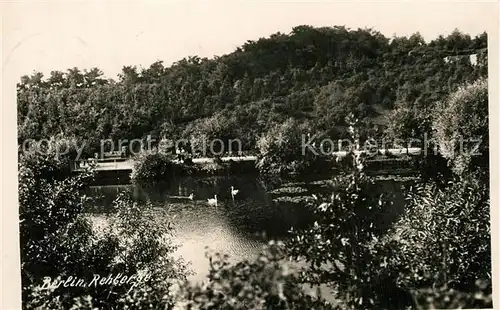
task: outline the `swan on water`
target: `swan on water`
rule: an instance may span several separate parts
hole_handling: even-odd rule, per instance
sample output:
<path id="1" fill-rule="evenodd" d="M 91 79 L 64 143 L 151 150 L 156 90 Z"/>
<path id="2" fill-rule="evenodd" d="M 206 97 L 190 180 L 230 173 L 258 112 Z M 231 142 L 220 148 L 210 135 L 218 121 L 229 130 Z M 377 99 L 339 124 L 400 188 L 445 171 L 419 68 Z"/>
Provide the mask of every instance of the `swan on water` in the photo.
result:
<path id="1" fill-rule="evenodd" d="M 210 198 L 208 199 L 208 203 L 210 206 L 214 206 L 217 207 L 217 195 L 214 195 L 214 198 Z"/>
<path id="2" fill-rule="evenodd" d="M 231 194 L 233 198 L 237 195 L 239 191 L 238 189 L 234 189 L 234 186 L 231 186 Z"/>

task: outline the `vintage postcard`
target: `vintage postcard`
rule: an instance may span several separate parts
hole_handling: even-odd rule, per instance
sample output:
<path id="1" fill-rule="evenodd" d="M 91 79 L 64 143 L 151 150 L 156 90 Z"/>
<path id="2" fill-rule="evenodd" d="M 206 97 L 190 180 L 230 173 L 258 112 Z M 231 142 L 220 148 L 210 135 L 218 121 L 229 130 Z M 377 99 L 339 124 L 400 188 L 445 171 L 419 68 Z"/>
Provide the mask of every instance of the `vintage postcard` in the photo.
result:
<path id="1" fill-rule="evenodd" d="M 498 211 L 493 209 L 497 185 L 495 139 L 498 135 L 498 2 L 385 2 L 143 1 L 44 2 L 3 2 L 3 117 L 2 309 L 451 309 L 500 307 L 498 296 Z"/>

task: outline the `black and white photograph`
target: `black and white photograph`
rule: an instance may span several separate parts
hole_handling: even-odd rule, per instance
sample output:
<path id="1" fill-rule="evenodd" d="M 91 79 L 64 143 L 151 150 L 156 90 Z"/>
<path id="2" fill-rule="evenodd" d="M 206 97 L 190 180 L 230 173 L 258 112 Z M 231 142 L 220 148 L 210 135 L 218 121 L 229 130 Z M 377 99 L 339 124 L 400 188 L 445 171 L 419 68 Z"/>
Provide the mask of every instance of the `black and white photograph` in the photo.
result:
<path id="1" fill-rule="evenodd" d="M 17 140 L 17 154 L 11 146 L 12 161 L 1 163 L 16 168 L 17 199 L 2 207 L 16 213 L 9 222 L 18 230 L 7 237 L 15 241 L 19 267 L 8 268 L 19 275 L 19 308 L 4 309 L 105 310 L 138 309 L 278 309 L 404 309 L 468 309 L 493 308 L 492 214 L 490 208 L 490 161 L 491 87 L 491 73 L 492 43 L 498 48 L 498 29 L 492 34 L 490 24 L 499 20 L 497 2 L 369 2 L 159 1 L 131 1 L 47 2 L 4 2 L 3 69 L 15 74 L 15 112 L 9 115 Z"/>

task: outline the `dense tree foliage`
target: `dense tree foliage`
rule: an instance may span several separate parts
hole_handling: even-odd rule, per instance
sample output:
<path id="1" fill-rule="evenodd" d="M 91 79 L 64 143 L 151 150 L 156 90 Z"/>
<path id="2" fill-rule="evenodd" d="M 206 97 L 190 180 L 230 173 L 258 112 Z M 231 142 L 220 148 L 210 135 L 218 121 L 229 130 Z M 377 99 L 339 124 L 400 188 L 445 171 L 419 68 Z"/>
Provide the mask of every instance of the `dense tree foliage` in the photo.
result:
<path id="1" fill-rule="evenodd" d="M 87 142 L 86 153 L 99 146 L 99 139 L 130 140 L 148 135 L 187 139 L 195 151 L 208 152 L 203 142 L 218 138 L 227 150 L 232 139 L 239 138 L 244 149 L 258 149 L 258 167 L 263 173 L 288 175 L 314 171 L 317 158 L 312 155 L 302 156 L 302 136 L 321 131 L 328 137 L 357 139 L 382 134 L 375 125 L 383 125 L 385 137 L 405 139 L 430 133 L 440 147 L 441 154 L 451 162 L 461 182 L 436 184 L 432 178 L 409 193 L 405 208 L 398 217 L 389 216 L 395 207 L 390 197 L 378 191 L 374 179 L 365 174 L 366 158 L 349 153 L 342 166 L 348 171 L 335 176 L 331 196 L 315 197 L 311 207 L 317 220 L 311 227 L 292 231 L 292 239 L 284 246 L 271 247 L 257 259 L 231 264 L 222 256 L 210 257 L 211 269 L 207 285 L 185 285 L 177 296 L 186 308 L 204 309 L 328 309 L 334 307 L 322 299 L 305 295 L 299 284 L 327 285 L 339 302 L 338 309 L 375 309 L 491 306 L 491 262 L 488 182 L 472 174 L 484 160 L 474 161 L 455 152 L 457 136 L 488 138 L 486 33 L 473 39 L 457 31 L 427 43 L 418 33 L 407 37 L 387 38 L 373 30 L 297 26 L 288 34 L 279 33 L 244 44 L 233 53 L 212 59 L 189 57 L 166 68 L 160 60 L 144 70 L 126 65 L 116 81 L 104 79 L 99 69 L 54 71 L 47 80 L 39 73 L 22 77 L 18 87 L 18 140 L 52 138 L 44 154 L 21 152 L 19 173 L 21 246 L 23 269 L 23 300 L 27 308 L 67 309 L 73 306 L 79 309 L 105 308 L 124 309 L 173 307 L 172 280 L 185 278 L 184 266 L 169 256 L 175 248 L 169 242 L 170 225 L 122 196 L 115 202 L 114 219 L 99 235 L 82 212 L 87 198 L 82 193 L 91 174 L 70 178 L 67 157 L 55 156 L 70 143 L 65 137 Z M 138 273 L 146 271 L 152 277 L 131 293 L 115 286 L 75 289 L 59 288 L 42 292 L 36 288 L 42 276 L 76 276 L 89 279 L 95 272 Z M 135 178 L 161 178 L 172 171 L 171 157 L 157 153 L 143 153 L 137 162 Z M 298 258 L 307 264 L 302 273 L 290 273 L 282 259 Z M 432 170 L 442 163 L 430 155 L 426 170 Z M 477 54 L 477 63 L 471 63 L 470 54 Z M 488 154 L 488 145 L 483 143 L 482 154 Z"/>
<path id="2" fill-rule="evenodd" d="M 173 302 L 168 295 L 175 279 L 183 279 L 186 275 L 184 265 L 170 256 L 176 248 L 169 241 L 170 229 L 167 218 L 162 221 L 124 197 L 119 197 L 114 204 L 114 216 L 103 230 L 97 231 L 85 211 L 86 204 L 89 200 L 84 191 L 89 185 L 93 173 L 89 171 L 77 176 L 70 176 L 66 157 L 55 157 L 53 152 L 34 152 L 20 156 L 19 172 L 20 234 L 22 268 L 23 304 L 25 309 L 69 309 L 74 306 L 79 309 L 130 309 L 145 308 L 152 304 L 162 308 L 168 308 Z M 133 284 L 123 285 L 95 285 L 91 283 L 96 274 L 104 278 L 110 275 L 144 275 L 143 281 L 137 281 L 137 286 L 130 289 Z M 85 280 L 86 285 L 75 285 L 79 279 Z M 50 283 L 45 282 L 45 277 L 49 277 Z M 74 280 L 65 282 L 71 276 Z M 63 283 L 55 284 L 62 279 Z"/>
<path id="3" fill-rule="evenodd" d="M 363 171 L 365 164 L 363 155 L 355 155 L 354 151 L 359 149 L 353 145 L 350 150 L 350 155 L 346 159 L 350 165 L 344 166 L 347 170 L 334 178 L 331 197 L 320 198 L 312 204 L 312 210 L 319 219 L 308 229 L 296 231 L 292 230 L 293 237 L 288 243 L 289 252 L 292 257 L 306 261 L 307 267 L 304 271 L 302 278 L 303 282 L 318 285 L 325 284 L 329 286 L 337 298 L 343 302 L 341 308 L 358 309 L 396 307 L 400 308 L 406 306 L 404 296 L 401 301 L 401 292 L 393 283 L 392 275 L 382 273 L 380 268 L 384 263 L 384 253 L 377 248 L 378 241 L 390 227 L 390 223 L 384 220 L 384 214 L 393 208 L 390 197 L 384 197 L 384 193 L 376 190 L 376 185 L 373 179 L 365 175 Z M 355 139 L 360 133 L 352 124 L 352 138 Z"/>
<path id="4" fill-rule="evenodd" d="M 486 75 L 486 33 L 473 38 L 458 31 L 426 43 L 418 33 L 408 37 L 388 38 L 371 29 L 352 30 L 342 27 L 323 27 L 297 26 L 288 34 L 279 33 L 254 41 L 248 41 L 232 53 L 212 59 L 193 57 L 183 59 L 166 68 L 160 60 L 141 70 L 133 66 L 125 66 L 117 81 L 104 79 L 99 68 L 82 71 L 76 67 L 65 72 L 53 71 L 47 79 L 40 73 L 22 77 L 18 87 L 18 124 L 20 141 L 28 138 L 41 139 L 61 133 L 82 138 L 95 147 L 101 138 L 134 139 L 150 134 L 187 138 L 201 129 L 222 135 L 225 140 L 235 136 L 243 141 L 243 148 L 252 149 L 255 145 L 257 136 L 266 132 L 273 126 L 291 117 L 300 120 L 314 120 L 318 127 L 339 134 L 335 129 L 344 124 L 344 117 L 351 111 L 361 118 L 374 119 L 394 107 L 396 101 L 405 103 L 405 108 L 416 113 L 438 101 L 459 85 Z M 205 119 L 220 122 L 218 126 L 207 128 Z M 477 63 L 472 63 L 468 54 L 477 54 Z"/>
<path id="5" fill-rule="evenodd" d="M 309 229 L 296 231 L 289 247 L 292 255 L 306 260 L 308 264 L 302 280 L 306 283 L 319 284 L 328 284 L 341 302 L 343 308 L 356 309 L 450 308 L 491 307 L 491 254 L 489 180 L 475 178 L 477 169 L 487 167 L 484 159 L 471 161 L 467 153 L 467 169 L 455 170 L 459 181 L 446 184 L 430 182 L 426 185 L 419 184 L 409 192 L 403 214 L 394 223 L 394 217 L 384 222 L 384 212 L 395 210 L 387 196 L 378 196 L 373 179 L 364 175 L 363 157 L 352 155 L 352 168 L 347 176 L 336 177 L 336 184 L 332 196 L 312 204 L 313 212 L 320 218 Z M 434 123 L 438 127 L 439 143 L 447 142 L 446 138 L 452 139 L 451 150 L 458 146 L 453 138 L 458 134 L 463 134 L 467 137 L 478 135 L 487 137 L 487 84 L 480 80 L 470 86 L 456 91 L 446 98 L 448 104 L 438 119 L 442 119 L 444 124 Z M 488 142 L 486 137 L 481 153 L 488 152 Z M 445 152 L 451 149 L 445 144 L 444 157 L 455 159 Z"/>
<path id="6" fill-rule="evenodd" d="M 394 274 L 399 273 L 396 282 L 399 287 L 403 288 L 412 294 L 414 302 L 427 308 L 431 307 L 444 308 L 480 308 L 491 307 L 491 262 L 490 209 L 488 185 L 468 182 L 457 182 L 448 185 L 446 189 L 438 189 L 433 186 L 418 187 L 408 194 L 408 203 L 404 214 L 395 224 L 386 238 L 384 246 L 387 250 L 387 269 Z M 430 296 L 428 290 L 434 291 Z"/>
<path id="7" fill-rule="evenodd" d="M 449 160 L 451 165 L 456 173 L 460 175 L 469 174 L 480 167 L 481 172 L 488 176 L 489 164 L 489 131 L 488 96 L 488 85 L 486 79 L 482 79 L 463 87 L 452 93 L 447 100 L 437 107 L 434 116 L 433 124 L 436 139 L 440 147 L 440 153 Z"/>
<path id="8" fill-rule="evenodd" d="M 306 122 L 300 122 L 291 118 L 283 123 L 276 125 L 271 129 L 257 141 L 258 159 L 256 165 L 261 174 L 279 176 L 302 175 L 306 173 L 313 173 L 327 170 L 330 164 L 326 156 L 318 151 L 311 144 L 317 140 L 315 136 L 311 137 L 312 130 L 311 125 Z M 305 147 L 306 144 L 311 147 Z"/>
<path id="9" fill-rule="evenodd" d="M 143 180 L 155 181 L 160 180 L 167 178 L 172 177 L 174 173 L 175 165 L 172 160 L 171 156 L 166 155 L 159 152 L 147 152 L 139 155 L 135 160 L 134 164 L 134 168 L 131 174 L 131 179 L 136 181 Z"/>
<path id="10" fill-rule="evenodd" d="M 228 256 L 223 256 L 217 253 L 208 256 L 210 263 L 209 282 L 205 284 L 185 287 L 182 303 L 183 309 L 284 309 L 320 309 L 325 310 L 334 308 L 320 298 L 314 297 L 305 293 L 298 280 L 297 275 L 289 267 L 286 260 L 286 253 L 282 244 L 272 242 L 269 246 L 264 249 L 257 259 L 241 261 L 236 264 L 229 263 Z"/>

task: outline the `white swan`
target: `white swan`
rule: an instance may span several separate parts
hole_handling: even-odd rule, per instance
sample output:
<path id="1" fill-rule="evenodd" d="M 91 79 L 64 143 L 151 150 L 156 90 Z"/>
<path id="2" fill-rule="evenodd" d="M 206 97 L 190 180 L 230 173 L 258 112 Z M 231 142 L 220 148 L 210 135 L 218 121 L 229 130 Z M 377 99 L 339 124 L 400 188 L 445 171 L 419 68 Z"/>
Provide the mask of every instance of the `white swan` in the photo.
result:
<path id="1" fill-rule="evenodd" d="M 217 195 L 214 195 L 214 198 L 212 198 L 208 199 L 208 204 L 211 206 L 213 206 L 217 207 Z"/>
<path id="2" fill-rule="evenodd" d="M 234 186 L 231 186 L 231 194 L 233 198 L 237 195 L 239 191 L 238 189 L 234 189 Z"/>
<path id="3" fill-rule="evenodd" d="M 188 199 L 193 200 L 194 199 L 194 195 L 192 192 L 188 197 Z"/>

